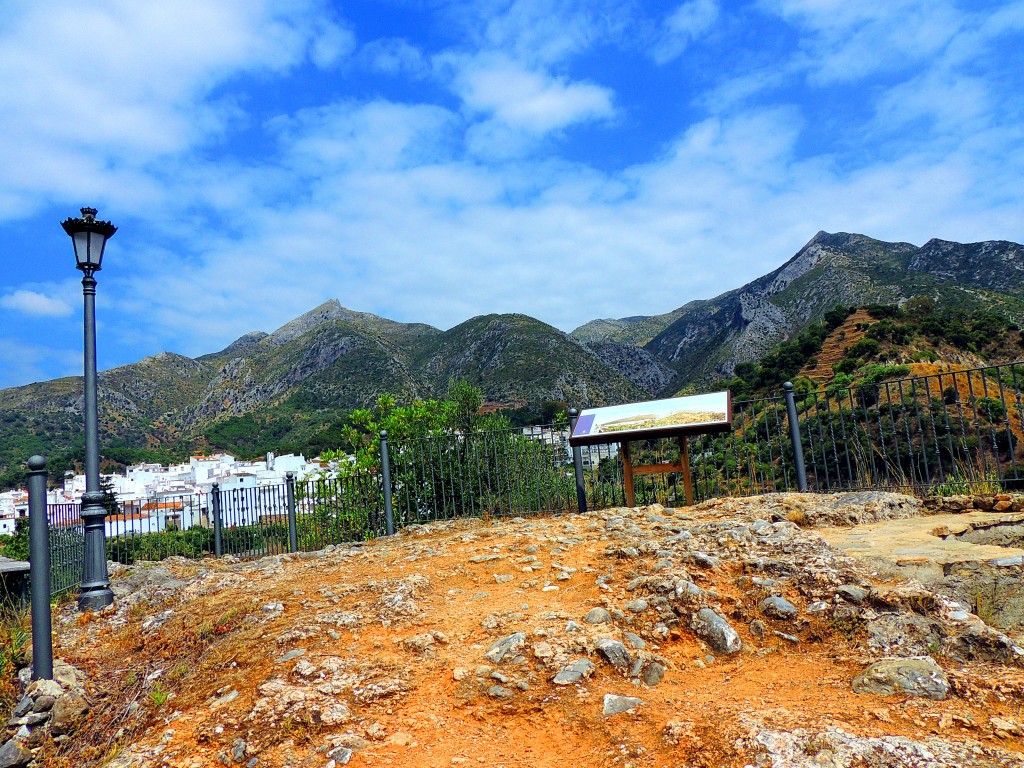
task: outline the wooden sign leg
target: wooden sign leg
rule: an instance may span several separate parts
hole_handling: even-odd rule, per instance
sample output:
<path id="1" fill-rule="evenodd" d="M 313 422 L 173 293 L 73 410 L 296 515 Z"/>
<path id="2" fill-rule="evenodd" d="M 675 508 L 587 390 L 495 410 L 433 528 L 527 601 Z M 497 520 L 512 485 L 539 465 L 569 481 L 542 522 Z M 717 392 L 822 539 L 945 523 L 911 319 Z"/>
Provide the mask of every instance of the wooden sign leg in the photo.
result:
<path id="1" fill-rule="evenodd" d="M 634 478 L 633 467 L 630 455 L 629 442 L 624 442 L 619 444 L 620 448 L 620 454 L 622 458 L 624 483 L 626 500 L 626 506 L 631 507 L 636 507 L 634 487 Z"/>
<path id="2" fill-rule="evenodd" d="M 685 436 L 679 437 L 680 453 L 680 460 L 684 486 L 685 497 L 687 506 L 692 506 L 694 503 L 694 492 L 689 459 L 688 448 L 688 442 Z"/>

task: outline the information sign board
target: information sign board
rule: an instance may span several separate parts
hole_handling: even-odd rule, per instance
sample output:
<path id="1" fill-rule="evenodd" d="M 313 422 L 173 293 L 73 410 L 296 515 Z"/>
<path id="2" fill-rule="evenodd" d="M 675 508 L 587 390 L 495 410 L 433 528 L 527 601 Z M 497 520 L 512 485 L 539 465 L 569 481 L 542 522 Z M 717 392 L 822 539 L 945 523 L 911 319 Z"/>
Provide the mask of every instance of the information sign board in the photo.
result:
<path id="1" fill-rule="evenodd" d="M 589 409 L 582 411 L 570 436 L 570 445 L 577 446 L 610 443 L 623 443 L 636 440 L 731 431 L 732 416 L 730 392 L 724 391 L 697 395 Z"/>

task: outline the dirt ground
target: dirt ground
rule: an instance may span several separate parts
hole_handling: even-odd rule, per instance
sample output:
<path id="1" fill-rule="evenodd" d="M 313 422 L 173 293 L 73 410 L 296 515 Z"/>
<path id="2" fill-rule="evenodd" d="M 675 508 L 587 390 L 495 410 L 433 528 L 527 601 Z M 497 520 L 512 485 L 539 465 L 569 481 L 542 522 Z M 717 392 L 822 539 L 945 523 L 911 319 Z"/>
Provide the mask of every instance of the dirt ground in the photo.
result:
<path id="1" fill-rule="evenodd" d="M 464 521 L 409 530 L 394 538 L 336 550 L 314 560 L 285 555 L 261 564 L 179 560 L 151 566 L 151 572 L 171 575 L 123 597 L 106 614 L 78 616 L 69 607 L 58 628 L 55 654 L 87 672 L 93 707 L 85 727 L 49 751 L 45 764 L 57 766 L 318 766 L 438 766 L 471 765 L 542 768 L 577 766 L 696 767 L 757 765 L 747 739 L 758 731 L 838 728 L 854 736 L 971 741 L 1011 753 L 1024 750 L 1024 669 L 938 658 L 949 677 L 952 695 L 943 702 L 905 695 L 875 696 L 854 694 L 850 682 L 870 661 L 857 623 L 805 612 L 808 601 L 796 588 L 782 592 L 802 613 L 782 630 L 800 640 L 751 633 L 757 603 L 742 584 L 743 564 L 726 558 L 698 577 L 744 641 L 741 653 L 716 655 L 681 622 L 660 636 L 652 619 L 626 611 L 610 625 L 591 626 L 583 619 L 592 607 L 620 608 L 636 595 L 625 587 L 637 575 L 649 574 L 658 554 L 623 560 L 609 556 L 606 514 L 513 521 Z M 669 668 L 660 684 L 649 688 L 592 655 L 594 675 L 574 685 L 554 685 L 544 647 L 600 635 L 619 637 L 626 631 L 638 634 Z M 494 641 L 519 630 L 527 636 L 518 659 L 494 665 L 483 656 Z M 638 697 L 643 703 L 626 713 L 603 715 L 605 694 Z M 832 765 L 826 751 L 808 757 L 810 765 Z M 499 683 L 508 698 L 489 693 Z M 333 701 L 344 706 L 325 715 Z"/>

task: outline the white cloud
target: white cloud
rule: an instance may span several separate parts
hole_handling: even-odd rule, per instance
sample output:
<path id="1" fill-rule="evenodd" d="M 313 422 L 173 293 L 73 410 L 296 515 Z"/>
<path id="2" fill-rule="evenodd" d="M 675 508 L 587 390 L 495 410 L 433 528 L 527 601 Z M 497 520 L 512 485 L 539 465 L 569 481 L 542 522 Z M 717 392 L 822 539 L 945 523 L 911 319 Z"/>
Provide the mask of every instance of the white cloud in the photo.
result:
<path id="1" fill-rule="evenodd" d="M 84 24 L 73 5 L 49 1 L 57 32 L 45 28 L 43 11 L 23 10 L 0 35 L 0 62 L 25 83 L 0 83 L 0 106 L 5 107 L 4 179 L 0 184 L 0 218 L 22 218 L 36 206 L 93 201 L 121 227 L 103 273 L 101 354 L 117 346 L 123 363 L 165 349 L 195 355 L 214 351 L 250 329 L 271 330 L 332 296 L 353 308 L 446 328 L 481 312 L 518 311 L 568 329 L 594 317 L 658 313 L 732 288 L 779 265 L 819 229 L 857 231 L 888 240 L 1016 238 L 1021 229 L 1024 129 L 1013 61 L 1002 62 L 1024 19 L 1008 11 L 962 19 L 946 4 L 912 31 L 899 30 L 925 13 L 921 4 L 771 2 L 773 34 L 794 36 L 798 45 L 781 57 L 722 54 L 720 69 L 671 83 L 672 68 L 652 66 L 645 44 L 658 39 L 633 4 L 481 0 L 444 6 L 463 19 L 440 50 L 434 36 L 371 40 L 352 55 L 348 28 L 316 0 L 192 0 L 181 5 L 181 25 L 156 24 L 154 8 L 110 0 L 95 23 L 94 37 L 117 50 L 92 54 L 82 67 L 61 52 L 63 13 Z M 714 3 L 693 0 L 666 17 L 676 43 L 701 56 L 735 31 Z M 35 279 L 2 287 L 12 324 L 30 307 L 72 305 L 73 289 Z M 621 54 L 665 83 L 638 112 L 622 62 L 596 67 L 592 59 Z M 20 346 L 19 377 L 55 369 L 57 352 Z M 632 161 L 603 157 L 615 143 L 630 144 Z M 837 118 L 830 109 L 848 98 L 862 101 Z M 262 101 L 264 86 L 289 98 Z M 32 46 L 59 53 L 38 58 Z M 878 74 L 866 90 L 856 80 Z M 957 22 L 935 32 L 934 20 Z M 664 121 L 650 133 L 645 120 Z"/>
<path id="2" fill-rule="evenodd" d="M 362 47 L 359 54 L 360 60 L 373 70 L 395 76 L 403 74 L 418 78 L 429 74 L 429 66 L 421 51 L 404 39 L 392 38 L 380 38 L 371 41 Z"/>
<path id="3" fill-rule="evenodd" d="M 231 97 L 212 95 L 220 84 L 238 75 L 281 72 L 301 64 L 307 56 L 324 67 L 344 54 L 351 33 L 332 22 L 321 0 L 182 0 L 171 6 L 116 0 L 86 6 L 66 0 L 47 0 L 10 9 L 0 36 L 0 113 L 4 114 L 5 140 L 0 146 L 0 163 L 7 169 L 4 193 L 16 199 L 15 208 L 32 207 L 31 199 L 41 196 L 79 196 L 82 177 L 92 193 L 119 188 L 144 165 L 179 155 L 215 138 L 247 119 Z M 77 176 L 67 169 L 81 169 Z"/>
<path id="4" fill-rule="evenodd" d="M 853 81 L 881 71 L 896 70 L 918 62 L 942 50 L 957 33 L 966 20 L 950 0 L 859 0 L 853 3 L 842 0 L 762 0 L 762 7 L 791 23 L 801 32 L 800 46 L 803 56 L 802 64 L 812 81 L 819 84 Z"/>
<path id="5" fill-rule="evenodd" d="M 502 125 L 536 134 L 542 134 L 584 121 L 609 118 L 614 114 L 613 93 L 606 88 L 589 82 L 572 82 L 567 79 L 528 69 L 520 64 L 504 58 L 487 56 L 466 62 L 457 78 L 456 86 L 467 108 L 473 113 L 489 116 Z"/>
<path id="6" fill-rule="evenodd" d="M 34 291 L 26 290 L 17 290 L 10 294 L 0 297 L 0 306 L 7 309 L 38 317 L 60 317 L 70 315 L 73 308 L 63 300 L 50 297 Z"/>
<path id="7" fill-rule="evenodd" d="M 270 126 L 284 146 L 286 162 L 304 171 L 323 176 L 345 169 L 359 168 L 363 170 L 415 166 L 444 154 L 446 138 L 456 117 L 444 109 L 431 105 L 407 105 L 378 100 L 364 104 L 350 102 L 328 105 L 317 109 L 301 111 L 293 117 L 284 117 L 274 120 Z"/>
<path id="8" fill-rule="evenodd" d="M 0 338 L 0 388 L 23 385 L 32 382 L 45 381 L 58 376 L 82 375 L 82 351 L 63 350 L 32 344 L 26 344 L 18 339 L 8 336 Z"/>
<path id="9" fill-rule="evenodd" d="M 989 123 L 989 111 L 996 107 L 986 83 L 979 78 L 959 75 L 948 71 L 932 71 L 898 84 L 880 96 L 876 108 L 876 116 L 871 127 L 875 130 L 904 134 L 910 127 L 915 129 L 906 139 L 919 144 L 924 133 L 952 138 L 958 141 L 959 137 L 976 132 Z"/>
<path id="10" fill-rule="evenodd" d="M 469 0 L 449 5 L 445 10 L 451 20 L 479 50 L 504 53 L 531 66 L 549 66 L 581 53 L 602 42 L 617 41 L 635 31 L 640 18 L 634 3 L 615 0 Z"/>
<path id="11" fill-rule="evenodd" d="M 710 30 L 719 16 L 718 0 L 686 0 L 665 21 L 661 39 L 652 51 L 655 60 L 664 63 L 680 56 L 691 42 Z"/>
<path id="12" fill-rule="evenodd" d="M 325 21 L 319 24 L 313 36 L 310 46 L 310 58 L 315 65 L 322 69 L 328 69 L 350 55 L 356 46 L 355 36 L 352 31 L 337 23 Z"/>

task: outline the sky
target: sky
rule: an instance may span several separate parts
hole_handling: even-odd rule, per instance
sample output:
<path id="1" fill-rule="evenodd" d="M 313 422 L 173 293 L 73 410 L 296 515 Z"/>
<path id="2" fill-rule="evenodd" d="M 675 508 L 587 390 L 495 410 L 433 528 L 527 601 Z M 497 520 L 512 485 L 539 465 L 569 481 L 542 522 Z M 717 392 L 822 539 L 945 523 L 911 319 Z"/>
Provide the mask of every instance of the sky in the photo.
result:
<path id="1" fill-rule="evenodd" d="M 568 331 L 593 318 L 659 314 L 737 287 L 783 264 L 820 230 L 855 232 L 894 242 L 1024 240 L 1024 1 L 851 0 L 635 0 L 176 0 L 173 4 L 124 0 L 0 0 L 0 265 L 0 388 L 82 373 L 82 295 L 70 240 L 59 223 L 89 205 L 118 227 L 97 277 L 98 357 L 101 371 L 165 351 L 192 356 L 218 351 L 246 332 L 274 329 L 332 297 L 351 309 L 447 329 L 481 313 L 520 312 Z"/>

